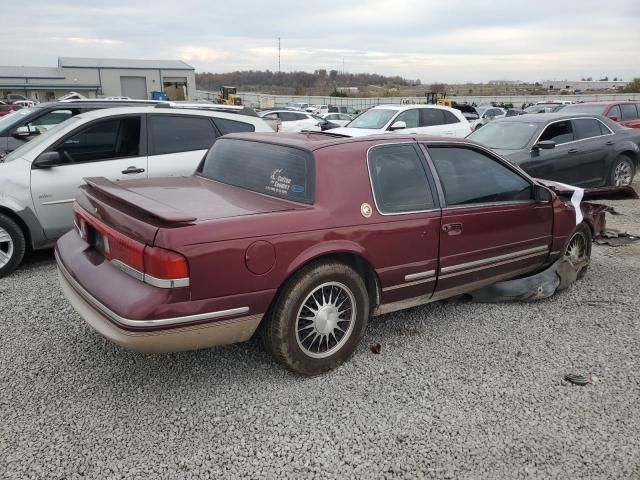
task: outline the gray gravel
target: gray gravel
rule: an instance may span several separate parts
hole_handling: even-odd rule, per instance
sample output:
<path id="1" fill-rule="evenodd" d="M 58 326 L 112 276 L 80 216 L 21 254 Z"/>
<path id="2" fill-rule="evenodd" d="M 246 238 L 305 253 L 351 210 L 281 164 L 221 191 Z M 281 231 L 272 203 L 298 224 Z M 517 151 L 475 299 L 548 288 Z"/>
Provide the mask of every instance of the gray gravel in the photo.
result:
<path id="1" fill-rule="evenodd" d="M 373 319 L 360 347 L 349 362 L 328 375 L 309 379 L 290 374 L 272 362 L 257 342 L 182 354 L 143 356 L 114 347 L 87 327 L 67 304 L 58 289 L 51 252 L 38 254 L 14 275 L 0 281 L 0 479 L 239 478 L 607 478 L 640 478 L 640 244 L 618 248 L 595 246 L 592 265 L 585 279 L 561 294 L 535 304 L 503 304 L 439 303 Z M 608 202 L 627 215 L 608 218 L 611 225 L 640 235 L 640 202 L 634 201 Z M 573 386 L 562 380 L 566 372 L 593 376 L 593 383 L 585 387 Z M 368 345 L 381 343 L 381 354 L 373 355 Z"/>

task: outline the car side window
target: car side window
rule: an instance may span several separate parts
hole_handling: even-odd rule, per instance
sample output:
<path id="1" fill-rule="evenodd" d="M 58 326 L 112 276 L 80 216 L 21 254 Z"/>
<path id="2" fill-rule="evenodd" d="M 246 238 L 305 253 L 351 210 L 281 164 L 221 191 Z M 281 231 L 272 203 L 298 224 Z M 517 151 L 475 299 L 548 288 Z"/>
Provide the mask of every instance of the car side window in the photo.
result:
<path id="1" fill-rule="evenodd" d="M 141 121 L 140 117 L 129 117 L 105 120 L 95 123 L 65 139 L 52 149 L 60 154 L 61 164 L 70 163 L 83 163 L 118 158 L 135 157 L 139 155 L 140 147 L 140 141 Z"/>
<path id="2" fill-rule="evenodd" d="M 576 140 L 591 138 L 596 137 L 602 135 L 601 126 L 600 122 L 595 119 L 574 119 L 575 137 Z"/>
<path id="3" fill-rule="evenodd" d="M 387 214 L 417 212 L 435 208 L 434 198 L 430 188 L 425 170 L 414 145 L 406 144 L 397 144 L 376 147 L 368 154 L 368 164 L 376 205 L 380 213 Z"/>
<path id="4" fill-rule="evenodd" d="M 454 114 L 448 111 L 444 110 L 441 111 L 441 112 L 444 118 L 444 124 L 450 124 L 459 123 L 460 121 Z"/>
<path id="5" fill-rule="evenodd" d="M 295 113 L 289 112 L 279 112 L 279 116 L 280 118 L 283 122 L 288 121 L 294 121 L 299 120 L 299 119 Z"/>
<path id="6" fill-rule="evenodd" d="M 428 151 L 438 173 L 448 206 L 480 204 L 499 202 L 529 201 L 533 199 L 533 189 L 528 181 L 498 161 L 479 151 L 471 148 L 443 146 L 429 146 Z"/>
<path id="7" fill-rule="evenodd" d="M 150 144 L 151 150 L 149 155 L 158 155 L 182 152 L 208 149 L 213 143 L 216 137 L 216 133 L 211 121 L 207 118 L 201 118 L 185 116 L 171 115 L 151 115 L 150 120 L 150 131 L 151 135 Z"/>
<path id="8" fill-rule="evenodd" d="M 617 121 L 621 119 L 621 111 L 619 105 L 616 105 L 611 108 L 610 109 L 607 114 L 607 117 L 616 117 Z"/>
<path id="9" fill-rule="evenodd" d="M 429 126 L 442 125 L 444 122 L 444 117 L 441 110 L 434 108 L 424 108 L 420 110 L 420 126 Z"/>
<path id="10" fill-rule="evenodd" d="M 568 121 L 555 122 L 546 127 L 539 139 L 539 141 L 546 141 L 550 140 L 558 144 L 566 143 L 574 140 L 574 136 L 571 121 L 567 120 Z"/>
<path id="11" fill-rule="evenodd" d="M 418 109 L 411 109 L 403 112 L 397 116 L 393 123 L 400 121 L 404 121 L 406 125 L 406 128 L 417 128 L 419 125 L 419 113 Z"/>
<path id="12" fill-rule="evenodd" d="M 230 133 L 241 132 L 254 132 L 256 128 L 252 124 L 244 122 L 237 121 L 219 118 L 215 118 L 214 121 L 217 127 L 223 135 Z"/>
<path id="13" fill-rule="evenodd" d="M 28 124 L 29 127 L 36 127 L 40 130 L 44 131 L 66 120 L 75 114 L 70 110 L 53 110 L 35 119 Z"/>
<path id="14" fill-rule="evenodd" d="M 638 119 L 638 112 L 635 104 L 620 104 L 621 110 L 621 120 L 625 121 Z"/>

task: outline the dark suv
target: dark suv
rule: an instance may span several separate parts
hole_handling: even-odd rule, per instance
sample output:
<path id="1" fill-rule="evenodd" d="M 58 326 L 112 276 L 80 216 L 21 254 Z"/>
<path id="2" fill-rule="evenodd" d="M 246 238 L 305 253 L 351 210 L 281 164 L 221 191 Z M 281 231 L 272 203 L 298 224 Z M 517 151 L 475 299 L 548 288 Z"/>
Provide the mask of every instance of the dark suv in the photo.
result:
<path id="1" fill-rule="evenodd" d="M 42 103 L 30 108 L 25 108 L 12 112 L 4 117 L 0 117 L 0 159 L 26 142 L 55 125 L 71 117 L 81 113 L 99 109 L 115 107 L 148 105 L 154 105 L 158 103 L 153 101 L 127 101 L 99 100 L 76 100 Z"/>

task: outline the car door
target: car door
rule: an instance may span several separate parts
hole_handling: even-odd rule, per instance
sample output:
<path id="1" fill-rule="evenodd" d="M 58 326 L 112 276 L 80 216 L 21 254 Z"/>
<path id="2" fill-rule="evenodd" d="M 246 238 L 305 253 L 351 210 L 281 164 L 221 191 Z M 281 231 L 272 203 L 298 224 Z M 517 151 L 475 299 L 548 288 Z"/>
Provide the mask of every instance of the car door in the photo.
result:
<path id="1" fill-rule="evenodd" d="M 98 120 L 82 126 L 64 137 L 42 153 L 32 164 L 31 181 L 31 194 L 39 220 L 48 238 L 55 239 L 73 227 L 72 204 L 85 177 L 104 177 L 113 180 L 147 178 L 147 167 L 146 146 L 144 140 L 144 115 L 128 115 Z M 46 166 L 41 163 L 48 154 L 57 154 L 58 160 L 54 162 L 49 160 Z"/>
<path id="2" fill-rule="evenodd" d="M 574 145 L 579 149 L 579 154 L 580 165 L 572 175 L 575 180 L 575 185 L 586 186 L 595 186 L 602 185 L 606 180 L 608 174 L 607 165 L 607 160 L 615 143 L 614 136 L 610 130 L 601 122 L 594 118 L 582 118 L 572 120 L 576 141 Z"/>
<path id="3" fill-rule="evenodd" d="M 376 209 L 385 219 L 384 227 L 369 239 L 368 248 L 385 252 L 376 268 L 382 288 L 382 303 L 387 304 L 414 299 L 416 304 L 428 301 L 434 290 L 438 265 L 438 247 L 441 209 L 434 180 L 424 161 L 423 154 L 415 142 L 408 142 L 374 146 L 368 151 L 367 158 L 369 172 Z M 397 248 L 404 245 L 408 248 Z"/>
<path id="4" fill-rule="evenodd" d="M 415 133 L 427 135 L 442 136 L 453 136 L 454 128 L 446 124 L 445 123 L 445 118 L 441 109 L 435 108 L 419 108 L 420 117 L 419 122 L 419 127 Z"/>
<path id="5" fill-rule="evenodd" d="M 405 123 L 407 127 L 400 129 L 390 130 L 394 133 L 403 134 L 418 134 L 422 133 L 420 126 L 420 112 L 417 108 L 413 108 L 404 111 L 397 115 L 395 119 L 391 123 L 390 128 L 396 123 L 401 121 Z"/>
<path id="6" fill-rule="evenodd" d="M 574 142 L 575 138 L 571 120 L 563 120 L 550 123 L 545 127 L 537 139 L 532 144 L 530 148 L 530 157 L 521 164 L 522 168 L 533 177 L 557 181 L 570 184 L 578 184 L 583 176 L 579 171 L 581 163 L 580 152 L 580 145 Z M 535 146 L 540 141 L 555 141 L 555 147 L 550 149 L 540 149 Z"/>
<path id="7" fill-rule="evenodd" d="M 148 177 L 188 176 L 193 174 L 203 157 L 218 135 L 211 118 L 176 114 L 148 114 Z"/>
<path id="8" fill-rule="evenodd" d="M 620 104 L 621 116 L 620 123 L 624 126 L 630 128 L 640 128 L 639 112 L 636 104 L 630 103 L 624 103 Z"/>
<path id="9" fill-rule="evenodd" d="M 438 176 L 444 201 L 440 232 L 439 275 L 434 295 L 442 298 L 464 292 L 536 269 L 547 260 L 552 241 L 553 209 L 550 202 L 537 202 L 534 198 L 534 188 L 529 179 L 521 175 L 516 168 L 504 163 L 485 150 L 469 146 L 458 146 L 441 143 L 428 143 L 427 148 L 429 157 Z"/>

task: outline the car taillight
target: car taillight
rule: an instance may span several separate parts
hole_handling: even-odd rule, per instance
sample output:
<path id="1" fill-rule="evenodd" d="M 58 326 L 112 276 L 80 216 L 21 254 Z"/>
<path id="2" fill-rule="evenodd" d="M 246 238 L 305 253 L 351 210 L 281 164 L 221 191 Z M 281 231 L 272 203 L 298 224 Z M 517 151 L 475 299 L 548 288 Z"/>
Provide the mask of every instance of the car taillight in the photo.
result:
<path id="1" fill-rule="evenodd" d="M 104 224 L 76 204 L 74 207 L 76 228 L 81 238 L 101 252 L 105 258 L 109 260 L 122 271 L 148 284 L 162 288 L 169 288 L 186 287 L 190 285 L 188 263 L 185 257 L 178 253 L 157 247 L 153 247 L 137 241 Z"/>

